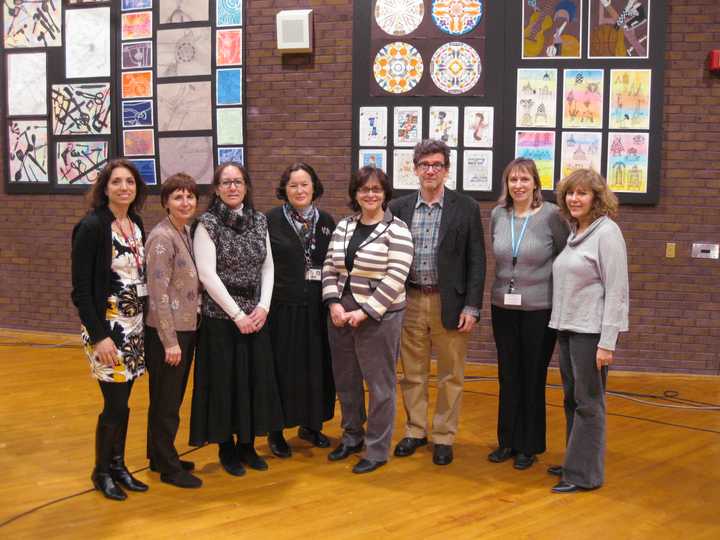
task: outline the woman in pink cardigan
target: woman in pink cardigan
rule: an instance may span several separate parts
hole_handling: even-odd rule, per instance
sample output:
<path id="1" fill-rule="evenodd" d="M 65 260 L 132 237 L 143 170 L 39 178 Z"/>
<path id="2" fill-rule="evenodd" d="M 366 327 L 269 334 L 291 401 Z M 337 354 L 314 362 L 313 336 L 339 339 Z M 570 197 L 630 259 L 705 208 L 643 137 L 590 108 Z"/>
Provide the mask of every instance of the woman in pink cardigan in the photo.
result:
<path id="1" fill-rule="evenodd" d="M 192 462 L 180 460 L 174 444 L 179 424 L 179 409 L 182 402 L 195 349 L 200 287 L 194 257 L 189 225 L 195 215 L 199 193 L 195 180 L 182 172 L 167 178 L 161 187 L 161 204 L 168 214 L 150 233 L 145 248 L 147 267 L 149 302 L 145 331 L 146 362 L 150 377 L 150 398 L 147 451 L 151 470 L 160 472 L 160 478 L 163 482 L 183 488 L 199 488 L 203 482 L 189 472 L 195 467 Z"/>

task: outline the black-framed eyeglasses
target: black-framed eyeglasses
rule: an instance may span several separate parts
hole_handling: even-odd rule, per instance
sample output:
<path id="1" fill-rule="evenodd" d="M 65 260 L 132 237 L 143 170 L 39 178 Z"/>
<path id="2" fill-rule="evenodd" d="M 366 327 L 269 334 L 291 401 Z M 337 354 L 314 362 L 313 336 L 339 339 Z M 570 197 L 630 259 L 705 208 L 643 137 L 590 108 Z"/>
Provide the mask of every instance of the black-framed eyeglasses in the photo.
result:
<path id="1" fill-rule="evenodd" d="M 420 171 L 425 172 L 431 170 L 435 172 L 438 172 L 446 168 L 444 163 L 436 162 L 431 163 L 425 162 L 421 162 L 416 166 Z"/>
<path id="2" fill-rule="evenodd" d="M 228 189 L 232 186 L 239 188 L 245 186 L 245 180 L 238 178 L 234 179 L 221 180 L 219 184 L 222 189 Z"/>

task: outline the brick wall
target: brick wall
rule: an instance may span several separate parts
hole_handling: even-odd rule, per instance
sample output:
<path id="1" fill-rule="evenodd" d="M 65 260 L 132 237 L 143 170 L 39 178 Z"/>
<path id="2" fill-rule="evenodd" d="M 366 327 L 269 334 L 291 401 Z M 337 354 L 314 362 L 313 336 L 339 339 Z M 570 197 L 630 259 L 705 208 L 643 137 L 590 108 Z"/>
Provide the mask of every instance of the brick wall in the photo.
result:
<path id="1" fill-rule="evenodd" d="M 631 332 L 622 337 L 617 355 L 618 366 L 628 369 L 720 374 L 720 262 L 689 258 L 692 241 L 720 241 L 720 149 L 720 78 L 709 76 L 704 66 L 708 50 L 720 47 L 720 16 L 715 0 L 669 0 L 668 48 L 666 69 L 661 202 L 657 207 L 622 207 L 619 221 L 627 239 L 631 269 Z M 297 159 L 305 159 L 315 166 L 327 189 L 321 205 L 337 216 L 346 215 L 345 192 L 350 170 L 351 116 L 352 0 L 251 0 L 246 14 L 247 52 L 246 72 L 247 152 L 259 209 L 267 209 L 277 203 L 271 191 L 284 166 Z M 0 327 L 8 327 L 77 332 L 78 321 L 69 299 L 69 239 L 72 226 L 84 214 L 80 196 L 6 196 L 0 194 Z M 315 11 L 315 55 L 280 56 L 275 49 L 274 16 L 278 10 L 311 6 Z M 481 326 L 471 346 L 471 358 L 481 361 L 494 361 L 494 349 L 486 305 Z M 150 227 L 161 217 L 157 197 L 150 197 L 143 214 Z M 663 250 L 667 241 L 677 242 L 677 259 L 665 259 Z M 485 225 L 493 204 L 481 204 Z"/>

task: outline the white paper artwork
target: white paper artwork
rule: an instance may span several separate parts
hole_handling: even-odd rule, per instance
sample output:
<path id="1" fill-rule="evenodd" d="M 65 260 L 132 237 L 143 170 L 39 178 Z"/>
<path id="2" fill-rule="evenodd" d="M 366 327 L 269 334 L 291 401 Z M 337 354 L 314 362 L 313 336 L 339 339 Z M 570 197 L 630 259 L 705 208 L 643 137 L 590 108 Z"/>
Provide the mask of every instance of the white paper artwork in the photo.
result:
<path id="1" fill-rule="evenodd" d="M 387 107 L 360 107 L 359 116 L 359 146 L 387 146 Z"/>
<path id="2" fill-rule="evenodd" d="M 494 120 L 494 107 L 464 107 L 464 146 L 472 148 L 492 148 L 493 144 Z"/>
<path id="3" fill-rule="evenodd" d="M 446 106 L 432 106 L 429 111 L 429 138 L 445 142 L 448 146 L 455 147 L 458 145 L 459 108 Z"/>
<path id="4" fill-rule="evenodd" d="M 192 82 L 159 84 L 157 88 L 158 98 L 158 126 L 160 131 L 212 130 L 211 98 L 211 81 Z"/>
<path id="5" fill-rule="evenodd" d="M 7 54 L 8 98 L 8 116 L 23 115 L 47 115 L 46 60 L 46 53 L 29 53 L 25 54 Z"/>
<path id="6" fill-rule="evenodd" d="M 398 189 L 406 189 L 413 190 L 419 188 L 419 182 L 414 170 L 413 157 L 413 150 L 405 149 L 395 149 L 393 152 L 393 188 Z"/>
<path id="7" fill-rule="evenodd" d="M 183 23 L 197 21 L 207 21 L 209 14 L 209 5 L 208 0 L 160 0 L 159 7 L 160 24 L 170 24 Z"/>
<path id="8" fill-rule="evenodd" d="M 359 162 L 358 164 L 359 168 L 370 166 L 378 168 L 386 172 L 387 162 L 387 154 L 385 149 L 359 149 Z"/>
<path id="9" fill-rule="evenodd" d="M 211 71 L 210 53 L 211 49 L 211 27 L 194 27 L 188 28 L 161 30 L 157 31 L 157 55 L 158 77 L 168 77 L 198 75 L 209 75 Z"/>
<path id="10" fill-rule="evenodd" d="M 466 150 L 463 155 L 463 190 L 468 191 L 492 191 L 493 153 L 491 150 Z"/>
<path id="11" fill-rule="evenodd" d="M 457 189 L 457 150 L 451 148 L 450 153 L 450 167 L 448 171 L 448 175 L 445 184 L 449 188 L 454 190 Z"/>
<path id="12" fill-rule="evenodd" d="M 110 42 L 110 7 L 100 7 L 98 8 L 66 10 L 65 15 L 66 19 L 65 36 L 66 41 L 65 58 L 66 78 L 110 77 L 111 67 Z"/>
<path id="13" fill-rule="evenodd" d="M 394 146 L 414 146 L 422 140 L 422 107 L 417 106 L 394 107 Z"/>

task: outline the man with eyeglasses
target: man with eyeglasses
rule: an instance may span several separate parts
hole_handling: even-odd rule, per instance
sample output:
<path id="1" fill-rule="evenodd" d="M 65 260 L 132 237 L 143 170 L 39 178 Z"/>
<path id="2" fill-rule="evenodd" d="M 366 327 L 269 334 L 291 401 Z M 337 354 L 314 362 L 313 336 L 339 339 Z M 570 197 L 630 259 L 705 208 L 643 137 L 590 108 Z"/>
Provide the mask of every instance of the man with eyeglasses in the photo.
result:
<path id="1" fill-rule="evenodd" d="M 465 361 L 470 333 L 479 318 L 482 301 L 486 265 L 482 224 L 477 203 L 471 198 L 445 187 L 450 165 L 450 150 L 444 142 L 430 139 L 416 144 L 413 160 L 419 183 L 419 191 L 391 201 L 389 207 L 392 213 L 407 223 L 411 230 L 414 243 L 414 258 L 407 283 L 407 304 L 401 337 L 400 360 L 404 374 L 400 382 L 407 419 L 405 436 L 396 446 L 394 455 L 398 457 L 411 456 L 417 448 L 427 444 L 429 432 L 434 445 L 433 462 L 437 465 L 447 465 L 453 461 L 452 447 L 457 431 L 462 394 Z M 437 352 L 437 396 L 431 431 L 428 430 L 428 380 L 432 347 Z"/>

